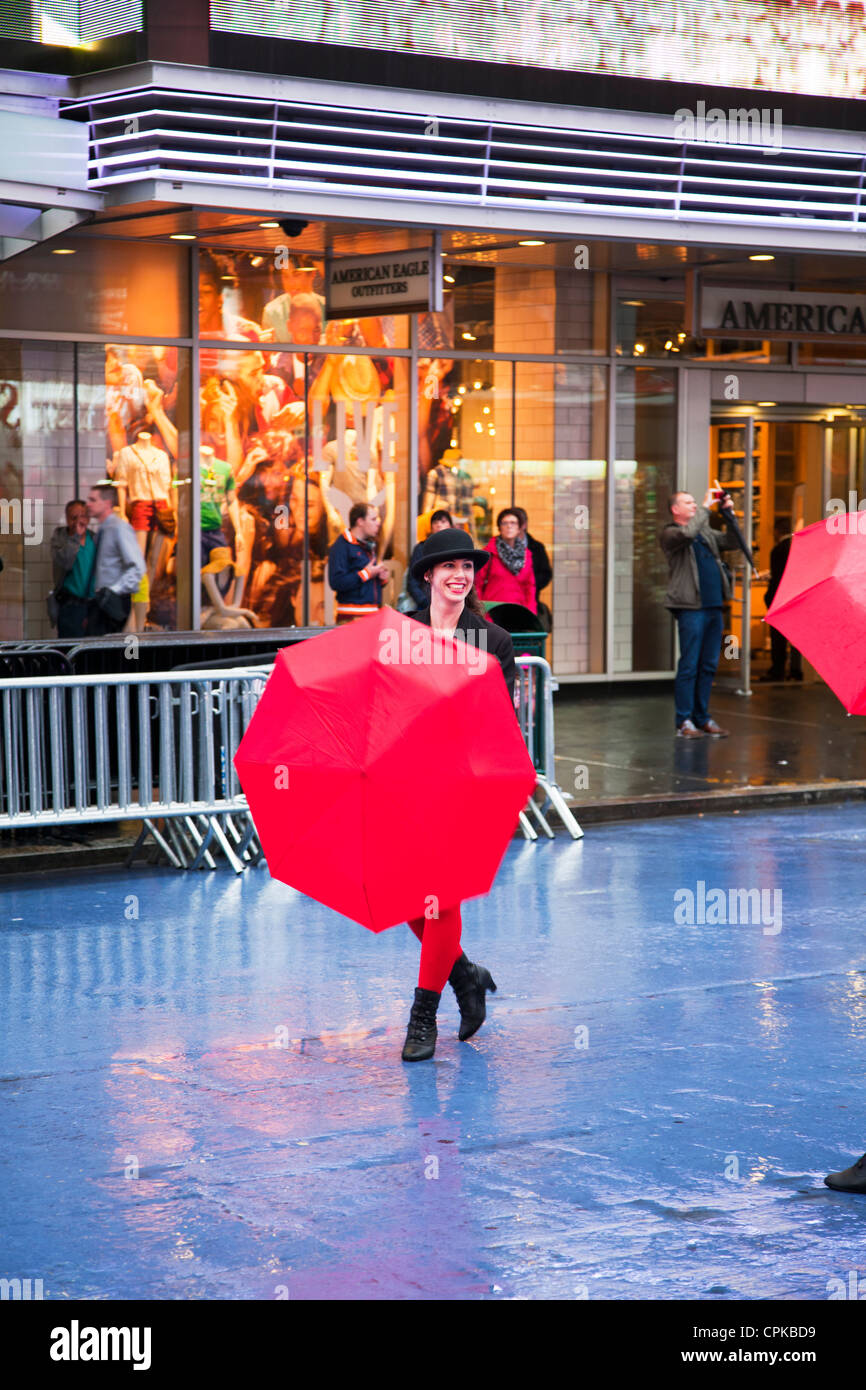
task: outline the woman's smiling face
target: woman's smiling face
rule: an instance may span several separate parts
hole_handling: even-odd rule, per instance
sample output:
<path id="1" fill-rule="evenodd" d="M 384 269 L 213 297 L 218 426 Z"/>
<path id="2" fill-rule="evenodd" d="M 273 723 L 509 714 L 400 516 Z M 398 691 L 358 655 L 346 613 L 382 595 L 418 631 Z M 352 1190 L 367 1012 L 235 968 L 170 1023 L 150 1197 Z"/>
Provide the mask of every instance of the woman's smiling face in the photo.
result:
<path id="1" fill-rule="evenodd" d="M 464 599 L 471 589 L 474 581 L 474 565 L 472 560 L 468 558 L 446 560 L 436 565 L 429 571 L 431 587 L 431 596 L 449 602 Z"/>

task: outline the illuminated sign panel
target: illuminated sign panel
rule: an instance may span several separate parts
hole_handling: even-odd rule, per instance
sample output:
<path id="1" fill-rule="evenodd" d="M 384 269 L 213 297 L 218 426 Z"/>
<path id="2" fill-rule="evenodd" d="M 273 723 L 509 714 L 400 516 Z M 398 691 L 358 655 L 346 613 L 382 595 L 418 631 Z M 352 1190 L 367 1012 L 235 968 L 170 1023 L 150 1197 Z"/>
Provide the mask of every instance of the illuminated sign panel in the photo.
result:
<path id="1" fill-rule="evenodd" d="M 211 0 L 211 28 L 225 32 L 348 47 L 358 51 L 358 82 L 382 83 L 380 53 L 410 54 L 584 73 L 834 97 L 861 97 L 866 90 L 866 17 L 862 3 L 822 3 L 818 0 L 768 0 L 502 0 L 343 0 L 337 5 L 328 0 Z"/>

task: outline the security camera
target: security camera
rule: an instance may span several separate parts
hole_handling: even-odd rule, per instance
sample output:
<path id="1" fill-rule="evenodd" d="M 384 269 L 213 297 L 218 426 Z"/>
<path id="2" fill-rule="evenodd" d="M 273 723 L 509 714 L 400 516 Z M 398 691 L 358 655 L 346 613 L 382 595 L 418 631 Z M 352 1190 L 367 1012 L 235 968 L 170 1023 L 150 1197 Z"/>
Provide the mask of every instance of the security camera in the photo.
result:
<path id="1" fill-rule="evenodd" d="M 310 225 L 307 221 L 295 220 L 281 220 L 279 223 L 281 229 L 288 238 L 295 238 L 301 235 L 303 231 Z"/>

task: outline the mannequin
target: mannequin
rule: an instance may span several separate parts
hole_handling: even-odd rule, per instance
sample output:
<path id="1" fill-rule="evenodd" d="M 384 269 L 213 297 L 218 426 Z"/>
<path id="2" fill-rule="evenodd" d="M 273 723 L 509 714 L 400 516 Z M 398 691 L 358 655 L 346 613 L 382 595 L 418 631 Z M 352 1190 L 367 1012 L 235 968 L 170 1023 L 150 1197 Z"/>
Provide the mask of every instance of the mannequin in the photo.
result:
<path id="1" fill-rule="evenodd" d="M 113 480 L 118 488 L 120 514 L 133 525 L 142 554 L 146 556 L 148 575 L 152 579 L 157 566 L 164 538 L 174 536 L 176 532 L 176 515 L 172 498 L 172 465 L 167 453 L 155 446 L 150 432 L 140 431 L 134 443 L 118 450 L 113 459 Z"/>
<path id="2" fill-rule="evenodd" d="M 202 608 L 201 617 L 201 628 L 208 630 L 247 628 L 253 628 L 257 626 L 255 614 L 249 610 L 239 607 L 227 605 L 217 583 L 217 576 L 224 570 L 232 567 L 231 550 L 227 547 L 217 547 L 212 551 L 210 561 L 201 571 L 203 585 L 210 602 L 208 606 Z"/>
<path id="3" fill-rule="evenodd" d="M 201 560 L 205 565 L 215 548 L 225 548 L 230 544 L 223 530 L 223 508 L 229 517 L 235 536 L 239 537 L 241 530 L 240 511 L 234 478 L 229 464 L 216 456 L 214 448 L 209 445 L 200 445 L 200 498 Z"/>

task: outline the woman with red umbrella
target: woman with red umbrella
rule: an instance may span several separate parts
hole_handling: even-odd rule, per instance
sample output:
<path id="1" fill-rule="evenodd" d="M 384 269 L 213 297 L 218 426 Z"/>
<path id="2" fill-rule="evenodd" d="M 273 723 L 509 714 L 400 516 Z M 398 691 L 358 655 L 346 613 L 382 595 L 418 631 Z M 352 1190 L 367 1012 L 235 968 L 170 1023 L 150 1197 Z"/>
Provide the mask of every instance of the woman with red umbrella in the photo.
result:
<path id="1" fill-rule="evenodd" d="M 512 641 L 508 633 L 486 620 L 475 590 L 476 573 L 488 563 L 490 555 L 474 548 L 469 535 L 456 528 L 446 528 L 430 535 L 410 568 L 413 576 L 430 594 L 429 605 L 412 613 L 411 618 L 450 638 L 465 641 L 493 654 L 499 662 L 512 702 L 516 671 Z M 437 1034 L 436 1015 L 445 982 L 452 984 L 461 1013 L 459 1040 L 466 1040 L 476 1033 L 486 1018 L 486 992 L 497 990 L 489 970 L 470 961 L 461 950 L 461 917 L 459 904 L 441 911 L 437 917 L 415 919 L 408 924 L 421 943 L 420 969 L 402 1057 L 407 1062 L 431 1059 L 434 1053 Z"/>

